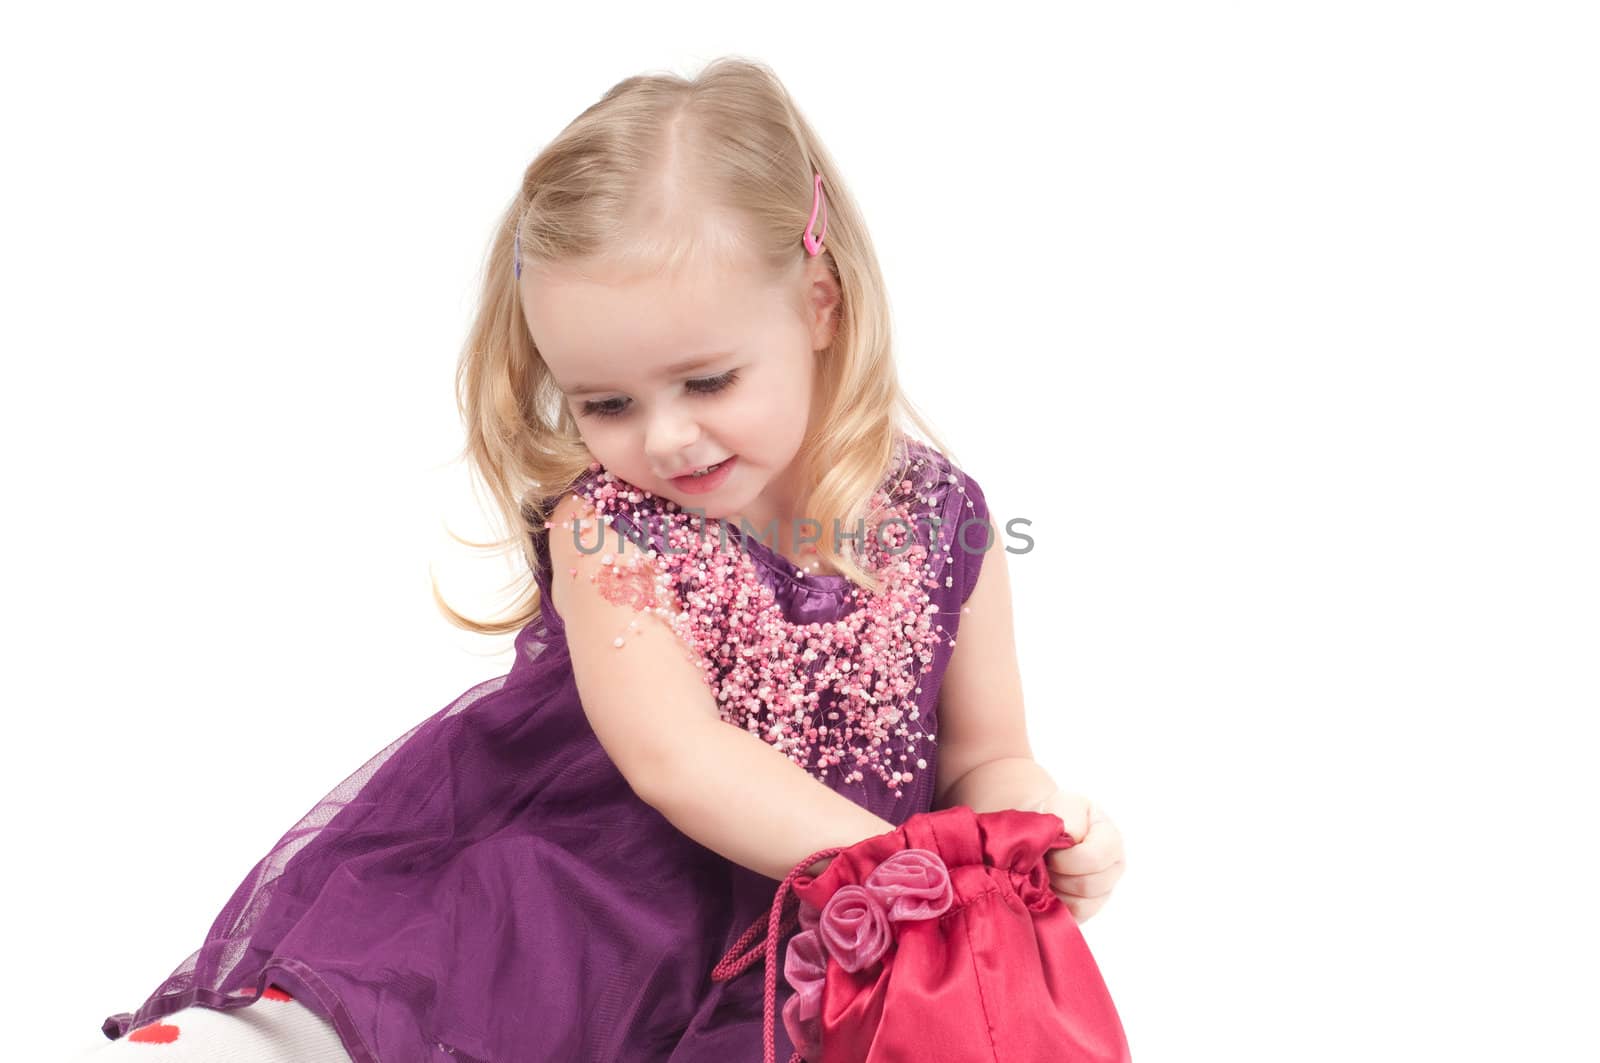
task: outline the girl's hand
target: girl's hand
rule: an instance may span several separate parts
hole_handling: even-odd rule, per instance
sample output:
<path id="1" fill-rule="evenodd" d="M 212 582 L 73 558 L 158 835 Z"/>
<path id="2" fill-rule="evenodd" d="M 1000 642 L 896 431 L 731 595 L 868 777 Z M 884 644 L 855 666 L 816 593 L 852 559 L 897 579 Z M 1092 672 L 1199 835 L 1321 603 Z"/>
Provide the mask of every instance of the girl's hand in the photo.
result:
<path id="1" fill-rule="evenodd" d="M 1040 805 L 1038 810 L 1060 816 L 1066 832 L 1078 842 L 1072 847 L 1048 851 L 1045 859 L 1052 890 L 1080 924 L 1097 912 L 1105 903 L 1125 867 L 1122 837 L 1116 825 L 1085 796 L 1058 790 Z"/>

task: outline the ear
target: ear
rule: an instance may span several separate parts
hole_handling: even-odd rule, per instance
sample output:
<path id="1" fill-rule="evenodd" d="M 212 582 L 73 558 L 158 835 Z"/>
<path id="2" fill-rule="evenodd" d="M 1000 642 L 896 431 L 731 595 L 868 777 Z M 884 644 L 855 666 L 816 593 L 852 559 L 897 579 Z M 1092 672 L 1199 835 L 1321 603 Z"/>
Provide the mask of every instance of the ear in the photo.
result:
<path id="1" fill-rule="evenodd" d="M 840 287 L 825 259 L 825 251 L 810 258 L 805 263 L 804 280 L 807 324 L 810 331 L 813 351 L 821 351 L 831 344 L 836 333 L 842 308 L 842 296 Z"/>

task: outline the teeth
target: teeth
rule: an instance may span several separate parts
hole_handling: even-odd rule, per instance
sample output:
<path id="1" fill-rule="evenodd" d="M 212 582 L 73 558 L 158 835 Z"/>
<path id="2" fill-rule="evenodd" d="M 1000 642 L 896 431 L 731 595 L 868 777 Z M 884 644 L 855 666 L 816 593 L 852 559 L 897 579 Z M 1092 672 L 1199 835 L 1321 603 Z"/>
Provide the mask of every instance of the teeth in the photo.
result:
<path id="1" fill-rule="evenodd" d="M 701 470 L 698 470 L 689 474 L 693 478 L 698 478 L 709 474 L 719 468 L 722 463 L 720 462 Z"/>

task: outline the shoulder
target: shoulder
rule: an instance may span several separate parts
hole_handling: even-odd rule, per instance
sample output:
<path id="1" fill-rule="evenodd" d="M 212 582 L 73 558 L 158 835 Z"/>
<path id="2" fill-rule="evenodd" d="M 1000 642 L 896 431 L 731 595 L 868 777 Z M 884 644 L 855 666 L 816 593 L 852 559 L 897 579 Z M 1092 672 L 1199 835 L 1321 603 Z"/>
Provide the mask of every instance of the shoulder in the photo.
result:
<path id="1" fill-rule="evenodd" d="M 987 514 L 986 500 L 977 480 L 969 471 L 959 466 L 952 458 L 928 443 L 906 437 L 900 447 L 891 474 L 887 479 L 893 485 L 892 493 L 897 500 L 939 507 L 941 511 L 963 509 L 970 515 L 975 511 Z"/>
<path id="2" fill-rule="evenodd" d="M 572 614 L 599 615 L 615 620 L 617 607 L 633 611 L 677 608 L 675 597 L 661 582 L 668 570 L 642 509 L 612 509 L 582 490 L 573 490 L 561 498 L 552 511 L 547 531 L 551 564 L 551 600 L 557 612 L 570 620 Z"/>
<path id="3" fill-rule="evenodd" d="M 598 519 L 598 511 L 583 493 L 573 490 L 560 497 L 550 513 L 546 529 L 552 562 L 570 564 L 581 559 L 595 555 L 603 526 Z"/>
<path id="4" fill-rule="evenodd" d="M 648 548 L 652 545 L 659 549 L 669 525 L 684 518 L 676 504 L 633 485 L 596 463 L 592 463 L 562 490 L 546 496 L 542 502 L 546 524 L 542 531 L 547 534 L 559 527 L 571 539 L 574 534 L 565 527 L 575 516 L 597 522 L 606 529 L 606 537 L 614 547 L 620 542 L 627 542 Z"/>
<path id="5" fill-rule="evenodd" d="M 946 454 L 926 442 L 906 437 L 897 455 L 895 474 L 890 476 L 891 497 L 913 515 L 919 537 L 926 543 L 934 562 L 934 576 L 938 585 L 958 590 L 960 600 L 964 601 L 974 586 L 985 555 L 998 545 L 998 535 L 992 525 L 986 496 L 977 479 Z"/>
<path id="6" fill-rule="evenodd" d="M 625 541 L 637 548 L 661 550 L 670 528 L 689 522 L 689 514 L 672 501 L 622 479 L 603 467 L 592 465 L 571 487 L 569 493 L 578 495 L 593 512 L 588 515 L 608 528 L 608 538 L 613 545 Z"/>
<path id="7" fill-rule="evenodd" d="M 546 532 L 551 570 L 550 576 L 551 602 L 557 613 L 564 617 L 570 613 L 572 602 L 572 583 L 580 581 L 589 583 L 598 564 L 598 551 L 594 545 L 603 531 L 595 519 L 596 513 L 591 503 L 580 492 L 572 491 L 561 497 L 550 513 Z"/>

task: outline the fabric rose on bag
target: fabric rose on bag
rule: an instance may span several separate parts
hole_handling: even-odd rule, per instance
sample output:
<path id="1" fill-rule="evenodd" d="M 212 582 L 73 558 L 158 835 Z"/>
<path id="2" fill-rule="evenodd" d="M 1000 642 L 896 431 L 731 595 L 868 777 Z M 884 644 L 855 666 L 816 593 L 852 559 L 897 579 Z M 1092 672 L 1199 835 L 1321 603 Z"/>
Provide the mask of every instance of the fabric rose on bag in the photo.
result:
<path id="1" fill-rule="evenodd" d="M 876 962 L 887 952 L 892 940 L 892 933 L 887 915 L 882 905 L 863 887 L 852 883 L 839 887 L 821 911 L 818 932 L 829 954 L 847 971 L 854 973 Z"/>
<path id="2" fill-rule="evenodd" d="M 894 922 L 936 918 L 952 908 L 953 892 L 947 867 L 937 854 L 925 849 L 907 849 L 886 858 L 873 869 L 863 885 L 847 884 L 839 888 L 820 911 L 802 900 L 798 911 L 801 930 L 790 941 L 784 963 L 784 976 L 796 991 L 782 1008 L 783 1023 L 797 1051 L 806 1060 L 820 1059 L 822 997 L 830 955 L 844 970 L 854 973 L 877 963 L 894 943 Z"/>
<path id="3" fill-rule="evenodd" d="M 925 849 L 905 849 L 883 860 L 866 878 L 864 886 L 884 907 L 891 921 L 930 919 L 944 914 L 953 905 L 953 892 L 947 867 L 937 854 Z"/>
<path id="4" fill-rule="evenodd" d="M 784 975 L 797 992 L 783 1006 L 782 1016 L 785 1027 L 797 1051 L 808 1060 L 820 1057 L 822 995 L 825 979 L 827 955 L 816 929 L 808 929 L 791 939 L 785 956 Z"/>

